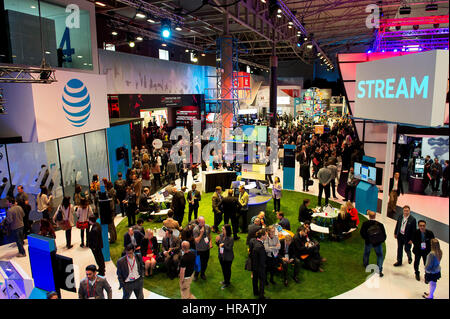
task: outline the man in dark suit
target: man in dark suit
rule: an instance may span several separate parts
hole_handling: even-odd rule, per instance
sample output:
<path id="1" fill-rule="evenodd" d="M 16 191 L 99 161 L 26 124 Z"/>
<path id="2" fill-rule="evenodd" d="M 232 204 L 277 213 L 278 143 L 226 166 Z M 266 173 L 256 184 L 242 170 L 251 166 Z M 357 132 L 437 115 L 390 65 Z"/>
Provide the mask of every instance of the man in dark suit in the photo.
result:
<path id="1" fill-rule="evenodd" d="M 254 221 L 254 224 L 249 225 L 248 230 L 248 234 L 246 243 L 248 246 L 251 240 L 251 239 L 256 238 L 256 235 L 259 230 L 262 229 L 260 218 L 256 217 Z"/>
<path id="2" fill-rule="evenodd" d="M 136 231 L 132 228 L 129 228 L 128 232 L 124 235 L 124 247 L 126 248 L 129 244 L 133 244 L 136 250 L 140 250 L 141 248 L 141 244 L 144 237 L 144 236 L 140 231 Z"/>
<path id="3" fill-rule="evenodd" d="M 190 222 L 192 217 L 192 213 L 194 212 L 194 219 L 198 219 L 198 215 L 199 201 L 201 201 L 201 196 L 200 191 L 196 190 L 197 186 L 196 184 L 192 184 L 191 189 L 192 187 L 191 191 L 189 191 L 187 195 L 187 199 L 189 204 L 188 221 L 189 222 Z"/>
<path id="4" fill-rule="evenodd" d="M 264 295 L 264 285 L 266 278 L 266 252 L 263 244 L 267 236 L 266 231 L 260 228 L 256 235 L 256 239 L 250 240 L 250 254 L 253 276 L 252 280 L 253 286 L 253 294 L 261 299 L 267 299 Z"/>
<path id="5" fill-rule="evenodd" d="M 312 210 L 308 208 L 310 201 L 309 199 L 304 199 L 302 204 L 299 209 L 299 216 L 298 218 L 299 222 L 311 221 L 313 212 Z"/>
<path id="6" fill-rule="evenodd" d="M 411 250 L 412 242 L 413 235 L 416 230 L 416 221 L 414 217 L 410 215 L 410 208 L 407 204 L 403 208 L 403 215 L 398 217 L 394 233 L 394 236 L 397 240 L 398 244 L 397 257 L 397 261 L 393 266 L 402 266 L 403 250 L 403 246 L 408 258 L 408 263 L 411 264 L 412 262 Z"/>
<path id="7" fill-rule="evenodd" d="M 143 288 L 143 284 L 144 270 L 145 266 L 140 253 L 135 253 L 135 249 L 133 245 L 129 244 L 126 248 L 126 255 L 120 258 L 117 262 L 117 272 L 118 278 L 120 285 L 119 289 L 122 288 L 124 289 L 123 294 L 123 299 L 129 299 L 133 291 L 137 299 L 144 299 Z"/>
<path id="8" fill-rule="evenodd" d="M 239 231 L 238 226 L 239 228 L 238 219 L 238 214 L 240 207 L 238 199 L 234 195 L 233 189 L 229 189 L 226 197 L 223 198 L 219 206 L 222 206 L 223 211 L 224 215 L 224 224 L 228 224 L 228 223 L 231 218 L 231 222 L 233 234 L 233 240 L 237 240 L 241 238 L 237 235 Z"/>
<path id="9" fill-rule="evenodd" d="M 418 220 L 418 229 L 413 234 L 412 240 L 414 245 L 413 252 L 415 256 L 414 263 L 414 267 L 416 280 L 420 281 L 420 275 L 419 268 L 420 261 L 421 257 L 425 266 L 427 256 L 431 250 L 431 239 L 435 238 L 434 233 L 426 228 L 426 222 L 423 220 Z"/>
<path id="10" fill-rule="evenodd" d="M 293 278 L 296 283 L 300 282 L 297 276 L 299 271 L 300 261 L 295 254 L 295 247 L 292 243 L 292 238 L 289 234 L 286 237 L 280 240 L 280 244 L 279 257 L 280 255 L 283 270 L 284 280 L 284 284 L 287 288 L 288 284 L 287 276 L 288 270 L 288 264 L 294 264 L 294 274 Z"/>
<path id="11" fill-rule="evenodd" d="M 102 251 L 103 245 L 102 232 L 101 225 L 96 222 L 96 217 L 92 215 L 89 219 L 90 229 L 87 236 L 88 246 L 91 250 L 94 256 L 96 262 L 98 266 L 98 272 L 100 276 L 105 276 L 105 264 L 104 257 Z"/>
<path id="12" fill-rule="evenodd" d="M 397 200 L 400 195 L 400 194 L 404 194 L 402 182 L 400 178 L 400 173 L 396 172 L 394 175 L 394 177 L 390 179 L 389 192 L 389 194 L 388 211 L 395 212 L 396 210 Z"/>
<path id="13" fill-rule="evenodd" d="M 221 223 L 223 214 L 223 210 L 221 206 L 222 198 L 222 190 L 221 186 L 217 186 L 215 190 L 215 192 L 212 197 L 212 208 L 214 215 L 214 223 L 212 231 L 218 233 L 219 233 L 219 224 Z"/>
<path id="14" fill-rule="evenodd" d="M 184 216 L 184 213 L 186 201 L 184 194 L 184 191 L 177 191 L 176 187 L 172 187 L 171 191 L 173 195 L 171 206 L 172 211 L 173 209 L 174 215 L 174 219 L 177 220 L 180 226 L 181 227 Z"/>
<path id="15" fill-rule="evenodd" d="M 167 275 L 172 279 L 178 275 L 177 270 L 181 256 L 181 240 L 173 235 L 173 229 L 166 229 L 165 236 L 162 240 L 162 248 L 164 259 L 164 263 L 167 269 Z"/>

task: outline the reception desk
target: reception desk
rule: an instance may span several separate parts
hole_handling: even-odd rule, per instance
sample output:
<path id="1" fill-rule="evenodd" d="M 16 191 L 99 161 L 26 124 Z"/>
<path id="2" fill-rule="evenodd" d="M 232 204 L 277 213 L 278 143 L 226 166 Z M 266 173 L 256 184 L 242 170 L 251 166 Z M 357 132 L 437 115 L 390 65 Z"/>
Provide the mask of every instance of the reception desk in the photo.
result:
<path id="1" fill-rule="evenodd" d="M 266 213 L 266 207 L 268 202 L 272 199 L 272 195 L 250 195 L 248 204 L 247 223 L 250 224 L 251 218 L 254 216 L 258 215 L 258 213 L 262 211 Z"/>
<path id="2" fill-rule="evenodd" d="M 409 192 L 421 194 L 423 194 L 424 190 L 423 179 L 422 177 L 410 176 L 408 181 L 409 187 Z"/>
<path id="3" fill-rule="evenodd" d="M 212 170 L 210 171 L 202 171 L 201 175 L 202 177 L 202 191 L 207 193 L 215 191 L 216 186 L 221 186 L 223 190 L 230 188 L 231 182 L 236 180 L 236 171 L 220 170 Z"/>

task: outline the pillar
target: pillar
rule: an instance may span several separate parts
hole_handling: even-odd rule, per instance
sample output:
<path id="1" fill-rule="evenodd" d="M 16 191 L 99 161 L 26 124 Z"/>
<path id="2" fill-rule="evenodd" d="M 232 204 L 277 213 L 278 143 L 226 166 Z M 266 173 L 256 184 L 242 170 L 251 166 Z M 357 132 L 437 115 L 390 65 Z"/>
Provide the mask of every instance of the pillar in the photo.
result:
<path id="1" fill-rule="evenodd" d="M 277 99 L 277 73 L 278 59 L 276 55 L 276 47 L 275 49 L 276 44 L 275 40 L 273 41 L 272 54 L 270 64 L 271 71 L 270 82 L 270 91 L 269 112 L 273 115 L 270 121 L 270 126 L 275 128 L 276 126 Z"/>

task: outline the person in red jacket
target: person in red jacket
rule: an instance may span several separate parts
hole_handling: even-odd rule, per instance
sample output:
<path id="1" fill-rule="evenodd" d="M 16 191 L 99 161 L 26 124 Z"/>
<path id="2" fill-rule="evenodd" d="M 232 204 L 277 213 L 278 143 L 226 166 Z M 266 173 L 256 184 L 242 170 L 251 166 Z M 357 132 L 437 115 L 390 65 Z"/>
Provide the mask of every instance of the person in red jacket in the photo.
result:
<path id="1" fill-rule="evenodd" d="M 347 213 L 350 214 L 352 223 L 352 228 L 357 227 L 358 227 L 359 223 L 359 215 L 357 210 L 353 205 L 351 201 L 347 201 L 346 206 Z"/>

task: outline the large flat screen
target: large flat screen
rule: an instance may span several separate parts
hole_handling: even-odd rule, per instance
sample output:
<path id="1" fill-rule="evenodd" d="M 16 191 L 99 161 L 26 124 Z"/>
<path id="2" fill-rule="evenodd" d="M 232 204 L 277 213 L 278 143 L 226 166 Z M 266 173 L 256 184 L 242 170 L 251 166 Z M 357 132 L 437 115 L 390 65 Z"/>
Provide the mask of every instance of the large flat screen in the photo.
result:
<path id="1" fill-rule="evenodd" d="M 424 172 L 425 159 L 421 158 L 416 158 L 415 162 L 414 171 L 415 174 L 423 174 Z"/>
<path id="2" fill-rule="evenodd" d="M 376 184 L 377 176 L 377 172 L 376 167 L 370 166 L 355 162 L 354 167 L 354 176 L 355 178 L 375 185 Z"/>

